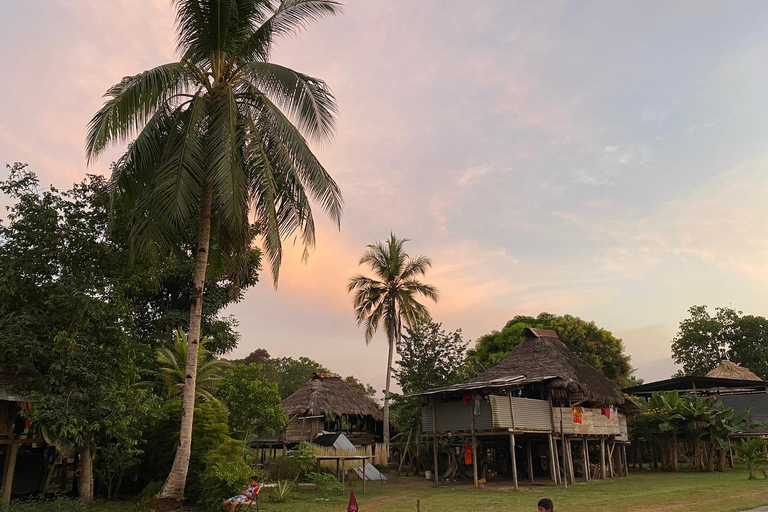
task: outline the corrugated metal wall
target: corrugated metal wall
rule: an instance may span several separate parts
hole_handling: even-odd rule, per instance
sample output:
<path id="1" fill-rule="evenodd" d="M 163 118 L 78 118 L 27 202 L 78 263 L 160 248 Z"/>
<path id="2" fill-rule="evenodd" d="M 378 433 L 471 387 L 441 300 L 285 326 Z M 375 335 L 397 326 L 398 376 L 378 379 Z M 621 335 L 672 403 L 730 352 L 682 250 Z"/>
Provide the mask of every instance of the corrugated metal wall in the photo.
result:
<path id="1" fill-rule="evenodd" d="M 520 398 L 512 397 L 514 412 L 515 427 L 521 429 L 550 431 L 551 427 L 551 422 L 549 402 L 542 400 Z M 475 430 L 507 429 L 512 427 L 512 418 L 510 414 L 509 400 L 508 396 L 492 396 L 480 400 L 480 415 L 475 417 Z M 443 403 L 438 401 L 436 412 L 438 432 L 461 431 L 469 431 L 471 426 L 471 419 L 470 414 L 474 407 L 474 401 L 470 401 L 464 406 L 461 401 Z M 431 403 L 422 408 L 422 424 L 424 432 L 432 432 L 432 414 Z"/>

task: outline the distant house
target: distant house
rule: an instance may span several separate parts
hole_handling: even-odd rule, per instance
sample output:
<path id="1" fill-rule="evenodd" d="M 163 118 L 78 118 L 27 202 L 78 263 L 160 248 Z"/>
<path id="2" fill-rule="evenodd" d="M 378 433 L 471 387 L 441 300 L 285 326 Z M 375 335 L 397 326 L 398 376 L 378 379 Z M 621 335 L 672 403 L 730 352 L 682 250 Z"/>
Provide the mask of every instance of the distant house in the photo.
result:
<path id="1" fill-rule="evenodd" d="M 627 394 L 647 397 L 656 392 L 678 391 L 680 393 L 688 393 L 700 396 L 711 396 L 722 402 L 724 406 L 738 412 L 744 411 L 749 408 L 748 420 L 762 424 L 762 425 L 742 434 L 743 438 L 756 436 L 768 438 L 768 381 L 764 381 L 751 371 L 725 359 L 703 377 L 697 376 L 686 376 L 666 379 L 624 389 Z"/>
<path id="2" fill-rule="evenodd" d="M 342 380 L 338 375 L 330 373 L 314 373 L 310 381 L 280 403 L 280 405 L 290 419 L 281 433 L 273 437 L 261 437 L 254 442 L 257 446 L 278 446 L 291 447 L 302 441 L 312 442 L 317 436 L 326 433 L 344 433 L 353 444 L 359 446 L 371 445 L 380 440 L 382 435 L 382 414 L 380 406 L 372 399 L 365 396 Z"/>
<path id="3" fill-rule="evenodd" d="M 500 362 L 482 374 L 464 383 L 414 394 L 430 399 L 421 412 L 424 436 L 433 438 L 436 452 L 437 438 L 447 438 L 454 449 L 449 467 L 442 474 L 435 470 L 435 482 L 440 477 L 455 474 L 456 466 L 471 468 L 476 485 L 479 479 L 505 475 L 513 478 L 516 488 L 520 477 L 530 482 L 544 478 L 559 484 L 564 477 L 574 482 L 578 473 L 584 479 L 626 474 L 626 445 L 628 441 L 626 413 L 637 410 L 637 406 L 625 398 L 618 386 L 599 371 L 573 354 L 559 339 L 555 331 L 539 329 L 524 329 L 525 340 Z M 439 465 L 435 456 L 434 465 Z"/>
<path id="4" fill-rule="evenodd" d="M 23 410 L 31 407 L 30 401 L 13 391 L 14 385 L 18 383 L 18 379 L 6 374 L 0 374 L 0 462 L 2 469 L 0 476 L 0 505 L 9 503 L 12 496 L 41 492 L 43 486 L 46 461 L 44 440 L 31 429 L 29 424 L 20 414 Z"/>

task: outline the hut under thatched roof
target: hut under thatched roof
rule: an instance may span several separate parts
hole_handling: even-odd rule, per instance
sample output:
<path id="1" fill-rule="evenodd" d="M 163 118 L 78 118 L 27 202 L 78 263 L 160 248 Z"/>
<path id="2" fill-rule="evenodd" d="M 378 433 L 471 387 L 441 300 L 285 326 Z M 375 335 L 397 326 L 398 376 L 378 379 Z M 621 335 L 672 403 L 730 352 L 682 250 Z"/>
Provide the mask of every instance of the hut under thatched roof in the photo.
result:
<path id="1" fill-rule="evenodd" d="M 309 382 L 304 385 L 293 394 L 282 401 L 280 405 L 289 417 L 305 416 L 334 415 L 338 416 L 347 415 L 370 416 L 378 421 L 382 421 L 382 411 L 376 402 L 365 396 L 342 380 L 338 375 L 329 373 L 315 373 Z"/>
<path id="2" fill-rule="evenodd" d="M 372 445 L 380 435 L 383 429 L 381 408 L 374 400 L 365 396 L 349 385 L 335 373 L 315 373 L 307 383 L 281 402 L 280 406 L 288 416 L 289 420 L 282 432 L 278 436 L 269 438 L 263 437 L 256 440 L 254 444 L 262 446 L 290 446 L 303 441 L 312 441 L 316 436 L 329 432 L 344 432 L 351 442 L 357 445 Z"/>
<path id="3" fill-rule="evenodd" d="M 582 360 L 570 351 L 553 330 L 527 328 L 523 331 L 526 339 L 501 361 L 485 372 L 470 380 L 470 382 L 487 382 L 517 376 L 523 376 L 527 379 L 554 377 L 548 384 L 553 395 L 569 396 L 580 395 L 587 401 L 606 405 L 624 405 L 625 398 L 617 384 L 606 377 L 598 370 Z"/>
<path id="4" fill-rule="evenodd" d="M 728 360 L 722 360 L 718 366 L 706 374 L 706 377 L 715 378 L 727 379 L 744 380 L 761 381 L 762 379 L 748 369 L 738 365 Z"/>

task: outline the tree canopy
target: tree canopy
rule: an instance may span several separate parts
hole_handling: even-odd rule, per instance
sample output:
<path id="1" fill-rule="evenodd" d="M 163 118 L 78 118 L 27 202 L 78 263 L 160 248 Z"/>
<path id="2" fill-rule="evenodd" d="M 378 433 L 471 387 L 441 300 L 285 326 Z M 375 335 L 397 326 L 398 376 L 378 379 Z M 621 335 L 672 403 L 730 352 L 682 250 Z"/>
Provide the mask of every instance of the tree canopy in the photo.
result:
<path id="1" fill-rule="evenodd" d="M 695 305 L 688 309 L 689 316 L 680 322 L 678 332 L 672 341 L 673 362 L 683 365 L 682 373 L 686 375 L 703 376 L 717 366 L 722 360 L 727 359 L 750 370 L 763 379 L 768 378 L 768 319 L 762 316 L 746 315 L 729 307 L 715 307 L 715 314 L 711 315 L 705 305 Z"/>
<path id="2" fill-rule="evenodd" d="M 500 361 L 523 341 L 523 331 L 526 327 L 549 329 L 554 330 L 565 345 L 576 355 L 599 370 L 609 378 L 615 380 L 621 388 L 630 384 L 632 370 L 629 356 L 625 354 L 623 342 L 609 331 L 599 327 L 593 322 L 588 322 L 571 315 L 560 316 L 542 312 L 537 317 L 517 316 L 508 321 L 501 331 L 494 331 L 477 339 L 475 346 L 467 351 L 467 363 L 472 374 L 481 373 Z"/>

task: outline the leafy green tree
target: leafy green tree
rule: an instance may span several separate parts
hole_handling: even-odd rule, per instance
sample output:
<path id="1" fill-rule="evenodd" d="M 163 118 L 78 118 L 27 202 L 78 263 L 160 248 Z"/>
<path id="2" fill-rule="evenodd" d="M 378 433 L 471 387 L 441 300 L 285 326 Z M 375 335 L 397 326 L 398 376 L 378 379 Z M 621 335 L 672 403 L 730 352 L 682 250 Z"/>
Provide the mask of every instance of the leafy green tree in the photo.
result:
<path id="1" fill-rule="evenodd" d="M 272 358 L 269 353 L 266 349 L 260 348 L 253 351 L 247 356 L 244 359 L 235 361 L 236 362 L 244 364 L 254 364 L 261 365 L 268 364 Z"/>
<path id="2" fill-rule="evenodd" d="M 358 391 L 363 395 L 367 397 L 372 398 L 375 396 L 376 392 L 375 388 L 369 384 L 365 384 L 354 376 L 350 375 L 344 379 L 345 383 Z"/>
<path id="3" fill-rule="evenodd" d="M 0 372 L 24 375 L 19 391 L 31 397 L 35 405 L 29 416 L 56 444 L 69 446 L 80 452 L 80 498 L 88 502 L 93 499 L 93 457 L 100 449 L 129 458 L 140 453 L 143 429 L 156 407 L 156 401 L 149 391 L 136 388 L 140 364 L 151 356 L 151 347 L 141 343 L 134 334 L 123 255 L 118 245 L 104 237 L 106 226 L 104 182 L 96 176 L 65 193 L 52 188 L 40 190 L 37 177 L 22 164 L 9 165 L 9 178 L 0 183 L 0 190 L 14 202 L 8 209 L 8 222 L 0 227 Z"/>
<path id="4" fill-rule="evenodd" d="M 158 498 L 176 502 L 183 499 L 192 436 L 195 380 L 205 281 L 209 261 L 229 269 L 234 288 L 245 269 L 254 230 L 262 236 L 264 252 L 270 260 L 273 277 L 277 281 L 282 254 L 281 239 L 297 232 L 306 249 L 314 245 L 315 235 L 311 198 L 338 223 L 342 212 L 341 191 L 310 150 L 305 135 L 321 142 L 332 136 L 336 110 L 335 99 L 324 82 L 268 61 L 276 39 L 299 32 L 310 21 L 340 12 L 339 3 L 325 0 L 286 0 L 280 3 L 258 0 L 175 0 L 179 60 L 125 78 L 107 91 L 107 101 L 88 124 L 87 157 L 91 162 L 112 143 L 133 141 L 113 169 L 114 194 L 118 208 L 129 212 L 132 247 L 136 255 L 160 261 L 190 231 L 196 234 L 193 298 L 189 323 L 189 346 L 180 440 L 174 465 Z M 250 216 L 256 217 L 256 225 L 249 225 Z"/>
<path id="5" fill-rule="evenodd" d="M 375 278 L 359 275 L 352 277 L 347 290 L 354 293 L 353 303 L 357 322 L 365 325 L 365 341 L 369 344 L 378 329 L 383 323 L 389 345 L 383 413 L 384 433 L 384 443 L 388 450 L 390 441 L 389 420 L 390 387 L 394 349 L 400 342 L 403 323 L 407 326 L 413 326 L 420 320 L 429 318 L 429 313 L 426 307 L 416 300 L 419 295 L 437 302 L 438 294 L 436 287 L 418 281 L 432 265 L 430 259 L 422 255 L 412 259 L 404 250 L 404 245 L 409 239 L 399 239 L 393 233 L 386 242 L 377 242 L 367 246 L 367 250 L 360 259 L 359 264 L 370 266 Z"/>
<path id="6" fill-rule="evenodd" d="M 748 368 L 763 379 L 768 378 L 768 319 L 760 316 L 747 315 L 728 307 L 715 309 L 715 315 L 710 315 L 706 306 L 692 306 L 689 310 L 689 317 L 681 321 L 678 332 L 672 342 L 673 361 L 683 366 L 681 375 L 703 376 L 714 368 L 723 360 L 728 359 L 735 363 Z"/>
<path id="7" fill-rule="evenodd" d="M 243 434 L 244 443 L 247 442 L 248 436 L 253 431 L 269 435 L 283 428 L 287 420 L 285 414 L 279 406 L 280 396 L 277 383 L 271 382 L 266 378 L 263 366 L 252 364 L 242 365 L 235 365 L 227 371 L 217 389 L 216 394 L 229 412 L 228 421 L 230 431 Z"/>
<path id="8" fill-rule="evenodd" d="M 273 377 L 278 384 L 280 392 L 281 399 L 284 399 L 296 392 L 300 387 L 309 382 L 313 373 L 329 373 L 329 370 L 319 363 L 309 358 L 303 356 L 296 359 L 289 357 L 285 357 L 273 359 L 272 364 Z M 270 376 L 269 364 L 266 369 L 268 377 Z"/>
<path id="9" fill-rule="evenodd" d="M 414 326 L 406 328 L 406 332 L 397 348 L 400 358 L 393 372 L 404 394 L 414 393 L 437 387 L 446 386 L 460 382 L 466 377 L 465 353 L 468 342 L 464 341 L 461 331 L 445 332 L 441 324 L 428 320 L 417 322 Z M 400 431 L 414 430 L 418 431 L 421 426 L 421 413 L 422 399 L 418 397 L 403 398 L 399 396 L 394 398 L 393 413 Z"/>
<path id="10" fill-rule="evenodd" d="M 599 327 L 593 322 L 587 322 L 578 317 L 570 315 L 559 316 L 542 312 L 538 317 L 517 316 L 510 320 L 501 331 L 494 331 L 477 339 L 475 346 L 467 351 L 467 363 L 472 374 L 481 373 L 500 361 L 523 341 L 523 331 L 526 327 L 549 329 L 554 330 L 563 343 L 576 355 L 599 370 L 608 377 L 616 381 L 620 387 L 627 387 L 631 382 L 631 372 L 630 357 L 625 354 L 622 340 L 614 336 L 611 332 Z"/>

